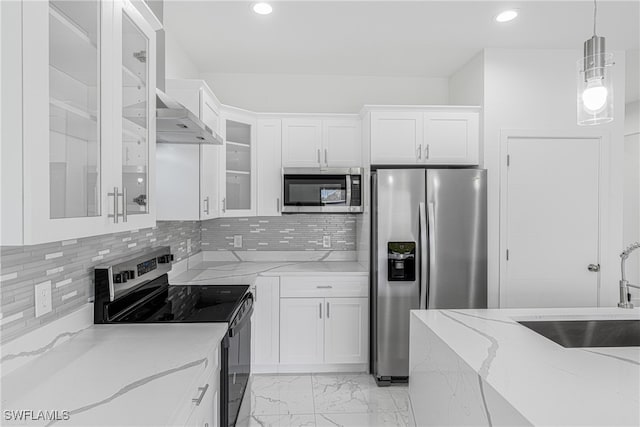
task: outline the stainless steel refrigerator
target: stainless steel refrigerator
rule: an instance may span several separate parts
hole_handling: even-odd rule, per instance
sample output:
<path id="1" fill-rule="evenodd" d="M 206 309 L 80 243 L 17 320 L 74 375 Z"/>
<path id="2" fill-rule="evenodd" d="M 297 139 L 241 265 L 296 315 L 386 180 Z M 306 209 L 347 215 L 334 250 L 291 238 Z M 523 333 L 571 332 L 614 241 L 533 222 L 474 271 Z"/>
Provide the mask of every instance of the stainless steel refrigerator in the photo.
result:
<path id="1" fill-rule="evenodd" d="M 407 381 L 409 373 L 409 331 L 410 309 L 462 309 L 487 307 L 487 233 L 486 170 L 476 169 L 379 169 L 372 172 L 371 271 L 371 370 L 379 385 L 387 385 L 394 381 Z"/>

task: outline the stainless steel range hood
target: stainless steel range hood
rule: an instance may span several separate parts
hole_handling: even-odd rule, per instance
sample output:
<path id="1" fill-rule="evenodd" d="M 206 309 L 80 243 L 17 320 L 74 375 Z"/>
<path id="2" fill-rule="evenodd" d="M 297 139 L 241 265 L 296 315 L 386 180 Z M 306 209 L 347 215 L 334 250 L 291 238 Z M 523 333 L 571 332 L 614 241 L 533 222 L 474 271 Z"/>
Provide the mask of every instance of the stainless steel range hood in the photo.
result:
<path id="1" fill-rule="evenodd" d="M 158 88 L 156 91 L 156 139 L 158 143 L 201 144 L 221 145 L 223 142 L 222 138 L 183 105 L 174 100 Z"/>
<path id="2" fill-rule="evenodd" d="M 161 143 L 188 144 L 202 144 L 221 145 L 224 139 L 204 123 L 194 114 L 181 104 L 173 99 L 164 92 L 165 88 L 165 38 L 164 29 L 156 32 L 156 53 L 157 57 L 156 66 L 156 78 L 157 82 L 156 97 L 156 142 Z M 164 13 L 163 0 L 148 0 L 147 4 L 162 23 Z"/>

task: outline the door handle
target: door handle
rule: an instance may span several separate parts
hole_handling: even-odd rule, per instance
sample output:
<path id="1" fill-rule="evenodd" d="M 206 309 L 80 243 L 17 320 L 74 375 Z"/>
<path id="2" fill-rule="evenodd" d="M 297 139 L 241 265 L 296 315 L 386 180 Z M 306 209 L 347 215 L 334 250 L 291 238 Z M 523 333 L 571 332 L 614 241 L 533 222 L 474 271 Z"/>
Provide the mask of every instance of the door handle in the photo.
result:
<path id="1" fill-rule="evenodd" d="M 600 264 L 589 264 L 587 268 L 588 268 L 588 271 L 593 272 L 599 272 L 600 270 Z"/>
<path id="2" fill-rule="evenodd" d="M 330 304 L 331 303 L 327 302 L 326 317 L 329 318 L 330 318 Z"/>
<path id="3" fill-rule="evenodd" d="M 223 198 L 222 203 L 222 210 L 224 214 L 226 211 L 226 198 L 227 197 Z"/>
<path id="4" fill-rule="evenodd" d="M 278 198 L 276 199 L 277 207 L 277 211 L 279 214 L 280 210 L 280 198 Z"/>
<path id="5" fill-rule="evenodd" d="M 417 150 L 417 156 L 418 160 L 421 160 L 422 152 L 422 144 L 419 144 Z"/>
<path id="6" fill-rule="evenodd" d="M 428 160 L 430 156 L 430 144 L 426 144 L 425 149 L 425 160 Z"/>
<path id="7" fill-rule="evenodd" d="M 427 271 L 428 267 L 427 260 L 427 230 L 426 209 L 424 203 L 419 203 L 419 216 L 420 238 L 419 257 L 420 255 L 420 272 L 419 295 L 419 305 L 420 309 L 426 309 L 427 293 Z"/>
<path id="8" fill-rule="evenodd" d="M 429 280 L 435 274 L 436 264 L 436 250 L 435 227 L 435 207 L 433 202 L 427 204 L 427 223 L 428 245 L 428 272 Z"/>
<path id="9" fill-rule="evenodd" d="M 328 151 L 325 147 L 324 152 L 324 156 L 325 164 L 328 165 Z"/>
<path id="10" fill-rule="evenodd" d="M 321 158 L 320 149 L 317 149 L 317 163 L 321 164 L 319 163 L 321 163 Z"/>
<path id="11" fill-rule="evenodd" d="M 319 318 L 322 319 L 322 302 L 320 302 L 319 305 Z"/>
<path id="12" fill-rule="evenodd" d="M 204 213 L 207 215 L 209 215 L 210 210 L 209 207 L 209 197 L 206 197 L 204 200 L 204 206 L 205 204 Z"/>

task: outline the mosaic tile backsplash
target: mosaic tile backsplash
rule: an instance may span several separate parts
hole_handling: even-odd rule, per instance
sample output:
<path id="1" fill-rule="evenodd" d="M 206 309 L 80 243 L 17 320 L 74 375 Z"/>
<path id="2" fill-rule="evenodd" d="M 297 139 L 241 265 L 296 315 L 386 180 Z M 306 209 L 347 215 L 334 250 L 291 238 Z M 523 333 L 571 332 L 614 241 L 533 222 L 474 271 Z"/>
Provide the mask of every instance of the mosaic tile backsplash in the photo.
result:
<path id="1" fill-rule="evenodd" d="M 234 250 L 234 235 L 242 235 L 242 250 L 283 251 L 319 250 L 350 251 L 356 251 L 356 216 L 345 214 L 297 214 L 278 217 L 220 218 L 202 222 L 202 250 L 206 251 L 217 250 Z M 323 248 L 323 236 L 330 236 L 331 248 Z"/>
<path id="2" fill-rule="evenodd" d="M 192 221 L 159 221 L 156 227 L 125 232 L 30 246 L 0 247 L 0 312 L 1 316 L 0 325 L 1 341 L 5 342 L 75 311 L 93 296 L 93 268 L 112 259 L 150 247 L 170 245 L 177 261 L 201 251 L 201 229 L 200 222 Z M 52 290 L 52 311 L 38 318 L 35 317 L 35 306 L 34 285 L 50 281 Z"/>

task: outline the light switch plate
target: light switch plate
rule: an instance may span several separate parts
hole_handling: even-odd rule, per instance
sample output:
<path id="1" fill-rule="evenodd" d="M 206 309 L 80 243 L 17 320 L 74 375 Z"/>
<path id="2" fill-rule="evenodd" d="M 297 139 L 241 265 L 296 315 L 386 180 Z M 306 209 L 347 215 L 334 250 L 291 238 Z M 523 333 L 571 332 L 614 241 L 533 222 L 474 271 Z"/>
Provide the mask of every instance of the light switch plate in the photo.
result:
<path id="1" fill-rule="evenodd" d="M 323 236 L 323 248 L 331 248 L 331 239 L 330 235 L 327 235 Z"/>
<path id="2" fill-rule="evenodd" d="M 48 281 L 35 285 L 35 312 L 37 318 L 52 311 L 52 296 L 51 281 Z"/>
<path id="3" fill-rule="evenodd" d="M 234 248 L 242 248 L 242 235 L 234 235 L 233 238 L 234 238 L 233 240 Z"/>

